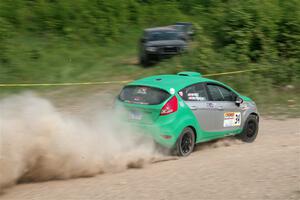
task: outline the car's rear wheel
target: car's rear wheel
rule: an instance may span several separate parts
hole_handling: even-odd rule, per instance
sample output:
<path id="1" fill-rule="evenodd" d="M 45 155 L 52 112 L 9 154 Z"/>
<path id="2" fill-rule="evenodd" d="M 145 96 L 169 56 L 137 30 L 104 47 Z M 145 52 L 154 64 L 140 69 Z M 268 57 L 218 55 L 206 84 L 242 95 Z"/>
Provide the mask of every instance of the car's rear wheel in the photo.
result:
<path id="1" fill-rule="evenodd" d="M 253 115 L 250 115 L 246 121 L 242 132 L 241 134 L 240 134 L 236 136 L 244 142 L 250 143 L 254 141 L 256 139 L 258 132 L 258 120 L 257 116 Z"/>
<path id="2" fill-rule="evenodd" d="M 195 144 L 195 134 L 191 127 L 186 127 L 182 132 L 177 141 L 176 146 L 176 154 L 179 156 L 187 156 L 193 152 Z"/>

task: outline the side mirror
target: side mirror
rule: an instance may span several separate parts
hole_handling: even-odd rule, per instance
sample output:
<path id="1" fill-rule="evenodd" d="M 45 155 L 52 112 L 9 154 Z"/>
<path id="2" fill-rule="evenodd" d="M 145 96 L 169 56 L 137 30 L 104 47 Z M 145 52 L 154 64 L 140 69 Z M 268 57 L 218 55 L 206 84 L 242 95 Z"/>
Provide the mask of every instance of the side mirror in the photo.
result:
<path id="1" fill-rule="evenodd" d="M 235 101 L 235 103 L 237 106 L 241 106 L 239 105 L 243 103 L 243 99 L 241 97 L 237 97 Z"/>

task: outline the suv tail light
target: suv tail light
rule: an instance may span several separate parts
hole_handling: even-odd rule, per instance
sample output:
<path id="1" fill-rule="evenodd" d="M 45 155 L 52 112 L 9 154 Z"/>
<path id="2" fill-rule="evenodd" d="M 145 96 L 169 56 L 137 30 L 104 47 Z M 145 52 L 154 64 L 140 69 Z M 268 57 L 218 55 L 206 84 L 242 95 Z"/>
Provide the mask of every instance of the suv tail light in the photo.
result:
<path id="1" fill-rule="evenodd" d="M 163 107 L 161 110 L 160 115 L 167 115 L 177 111 L 178 109 L 178 101 L 176 97 L 177 96 L 173 96 Z"/>

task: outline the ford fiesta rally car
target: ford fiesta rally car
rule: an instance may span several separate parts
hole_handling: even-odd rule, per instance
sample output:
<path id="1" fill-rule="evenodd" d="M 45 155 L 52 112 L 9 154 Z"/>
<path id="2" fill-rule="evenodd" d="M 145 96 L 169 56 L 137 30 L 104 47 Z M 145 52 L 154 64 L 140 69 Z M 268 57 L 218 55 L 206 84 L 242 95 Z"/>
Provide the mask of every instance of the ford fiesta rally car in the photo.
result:
<path id="1" fill-rule="evenodd" d="M 259 115 L 255 103 L 249 98 L 240 94 L 228 86 L 220 82 L 202 77 L 200 73 L 192 72 L 181 72 L 176 75 L 163 75 L 153 76 L 134 81 L 125 86 L 120 93 L 116 101 L 115 108 L 122 107 L 126 113 L 126 121 L 139 128 L 146 134 L 151 135 L 157 143 L 165 147 L 175 150 L 176 154 L 180 156 L 187 156 L 193 151 L 195 144 L 231 135 L 235 135 L 245 142 L 253 142 L 257 136 L 259 121 Z"/>

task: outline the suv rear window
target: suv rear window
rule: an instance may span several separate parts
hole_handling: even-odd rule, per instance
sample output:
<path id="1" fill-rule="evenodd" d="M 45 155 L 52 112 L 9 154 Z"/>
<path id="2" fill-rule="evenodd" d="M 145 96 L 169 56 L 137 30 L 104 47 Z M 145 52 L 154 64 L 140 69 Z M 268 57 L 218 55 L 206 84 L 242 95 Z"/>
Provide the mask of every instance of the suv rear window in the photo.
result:
<path id="1" fill-rule="evenodd" d="M 119 96 L 119 99 L 124 102 L 128 103 L 139 104 L 153 105 L 160 104 L 168 98 L 170 97 L 170 94 L 163 90 L 151 87 L 145 86 L 127 86 L 125 87 L 124 87 Z"/>

